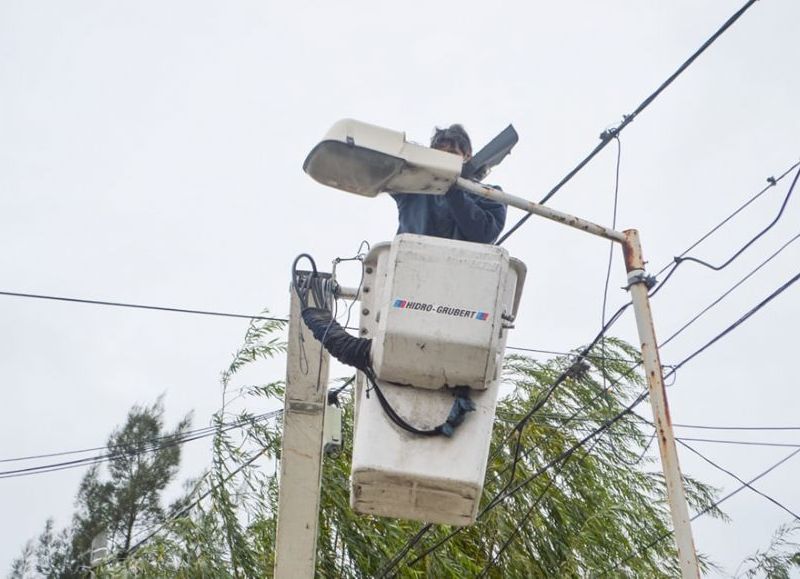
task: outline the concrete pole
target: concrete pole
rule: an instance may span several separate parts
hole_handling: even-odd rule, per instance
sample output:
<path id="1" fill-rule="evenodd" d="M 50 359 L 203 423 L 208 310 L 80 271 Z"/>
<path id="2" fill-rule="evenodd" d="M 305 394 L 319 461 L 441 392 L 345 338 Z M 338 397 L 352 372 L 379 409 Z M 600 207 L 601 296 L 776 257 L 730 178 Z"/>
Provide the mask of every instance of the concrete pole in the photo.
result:
<path id="1" fill-rule="evenodd" d="M 645 277 L 645 264 L 642 254 L 638 231 L 633 229 L 624 231 L 625 239 L 623 247 L 629 286 L 640 340 L 643 363 L 645 369 L 651 405 L 656 428 L 662 465 L 665 477 L 669 505 L 672 518 L 681 574 L 684 579 L 696 579 L 700 577 L 699 569 L 684 490 L 663 378 L 663 371 L 659 356 Z"/>
<path id="2" fill-rule="evenodd" d="M 300 316 L 300 303 L 295 291 L 291 289 L 291 303 L 288 338 L 286 387 L 283 420 L 278 516 L 276 538 L 275 579 L 312 579 L 315 575 L 315 561 L 318 527 L 322 458 L 323 430 L 328 378 L 329 355 L 306 327 Z"/>

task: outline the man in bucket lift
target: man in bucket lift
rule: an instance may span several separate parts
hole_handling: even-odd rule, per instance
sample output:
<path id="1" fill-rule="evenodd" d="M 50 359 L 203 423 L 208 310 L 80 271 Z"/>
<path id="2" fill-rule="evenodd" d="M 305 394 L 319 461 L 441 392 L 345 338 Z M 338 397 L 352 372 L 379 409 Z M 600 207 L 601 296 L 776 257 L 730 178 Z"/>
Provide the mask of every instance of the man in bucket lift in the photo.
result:
<path id="1" fill-rule="evenodd" d="M 491 244 L 497 239 L 504 226 L 507 208 L 502 204 L 459 189 L 454 186 L 444 195 L 424 195 L 409 193 L 392 193 L 398 207 L 399 221 L 398 233 L 409 233 Z M 431 141 L 431 148 L 459 155 L 467 162 L 472 157 L 472 148 L 470 138 L 461 124 L 454 124 L 444 129 L 436 129 Z"/>

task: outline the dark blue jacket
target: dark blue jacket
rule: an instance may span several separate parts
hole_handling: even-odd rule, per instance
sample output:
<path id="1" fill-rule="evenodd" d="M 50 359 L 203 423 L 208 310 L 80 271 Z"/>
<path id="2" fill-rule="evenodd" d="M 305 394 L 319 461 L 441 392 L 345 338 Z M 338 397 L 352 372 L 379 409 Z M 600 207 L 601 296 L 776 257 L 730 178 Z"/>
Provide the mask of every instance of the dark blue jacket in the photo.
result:
<path id="1" fill-rule="evenodd" d="M 392 195 L 398 206 L 399 225 L 397 233 L 410 233 L 490 244 L 496 240 L 504 227 L 507 209 L 505 205 L 453 187 L 444 195 L 396 193 Z"/>

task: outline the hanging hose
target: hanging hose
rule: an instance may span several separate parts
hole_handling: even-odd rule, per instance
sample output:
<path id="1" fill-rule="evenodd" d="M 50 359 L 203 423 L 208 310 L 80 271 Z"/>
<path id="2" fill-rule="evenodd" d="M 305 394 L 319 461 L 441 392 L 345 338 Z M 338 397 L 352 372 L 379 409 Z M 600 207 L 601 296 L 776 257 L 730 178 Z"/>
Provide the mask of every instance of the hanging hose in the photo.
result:
<path id="1" fill-rule="evenodd" d="M 397 426 L 410 433 L 422 436 L 452 436 L 456 427 L 462 423 L 467 412 L 475 411 L 475 405 L 469 396 L 470 387 L 458 386 L 454 389 L 456 396 L 447 419 L 441 424 L 431 429 L 420 429 L 410 424 L 398 414 L 388 401 L 380 388 L 371 360 L 371 339 L 351 336 L 334 318 L 331 309 L 336 286 L 330 278 L 318 273 L 315 262 L 309 254 L 300 254 L 295 260 L 292 267 L 292 285 L 301 303 L 301 316 L 305 324 L 314 336 L 332 356 L 341 362 L 362 371 L 370 383 L 385 413 Z M 310 261 L 312 272 L 301 272 L 297 270 L 297 263 L 304 258 Z M 311 293 L 316 307 L 309 306 L 308 293 Z"/>

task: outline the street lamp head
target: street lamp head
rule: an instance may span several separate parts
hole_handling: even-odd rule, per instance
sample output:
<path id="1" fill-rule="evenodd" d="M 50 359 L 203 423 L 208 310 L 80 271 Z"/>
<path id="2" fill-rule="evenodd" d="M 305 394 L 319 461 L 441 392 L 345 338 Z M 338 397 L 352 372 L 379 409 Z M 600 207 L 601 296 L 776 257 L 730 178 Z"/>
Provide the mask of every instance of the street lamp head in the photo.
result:
<path id="1" fill-rule="evenodd" d="M 323 140 L 314 147 L 305 160 L 303 170 L 320 183 L 339 189 L 365 196 L 373 197 L 382 192 L 445 194 L 461 175 L 463 160 L 461 156 L 427 147 L 406 141 L 404 133 L 387 129 L 350 119 L 344 119 L 334 124 Z"/>

